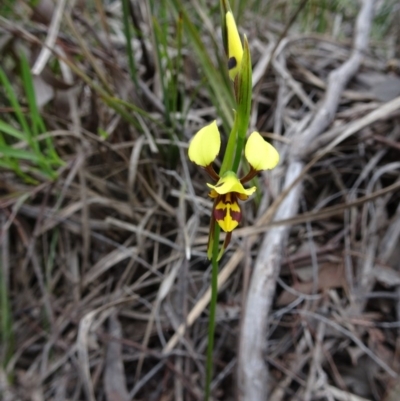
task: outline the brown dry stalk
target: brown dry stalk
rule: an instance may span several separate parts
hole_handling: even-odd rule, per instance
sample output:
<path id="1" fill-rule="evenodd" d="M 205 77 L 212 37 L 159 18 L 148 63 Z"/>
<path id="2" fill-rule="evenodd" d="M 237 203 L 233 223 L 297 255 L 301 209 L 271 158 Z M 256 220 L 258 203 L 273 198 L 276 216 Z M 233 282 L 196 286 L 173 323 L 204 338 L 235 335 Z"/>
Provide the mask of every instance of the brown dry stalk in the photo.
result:
<path id="1" fill-rule="evenodd" d="M 253 267 L 253 274 L 244 311 L 242 331 L 240 341 L 238 372 L 239 376 L 239 400 L 263 401 L 268 399 L 268 372 L 264 357 L 264 352 L 266 348 L 267 328 L 267 322 L 273 299 L 282 259 L 290 230 L 290 226 L 273 227 L 264 237 L 259 253 Z M 363 54 L 367 48 L 373 14 L 374 0 L 365 0 L 357 18 L 354 47 L 351 57 L 342 65 L 329 74 L 327 93 L 310 124 L 292 143 L 285 178 L 284 188 L 291 186 L 301 173 L 304 167 L 304 162 L 300 158 L 305 154 L 312 141 L 324 131 L 332 121 L 336 113 L 342 91 L 359 68 Z M 295 216 L 299 207 L 299 202 L 302 192 L 302 181 L 295 185 L 279 207 L 275 216 L 276 220 L 288 219 Z"/>

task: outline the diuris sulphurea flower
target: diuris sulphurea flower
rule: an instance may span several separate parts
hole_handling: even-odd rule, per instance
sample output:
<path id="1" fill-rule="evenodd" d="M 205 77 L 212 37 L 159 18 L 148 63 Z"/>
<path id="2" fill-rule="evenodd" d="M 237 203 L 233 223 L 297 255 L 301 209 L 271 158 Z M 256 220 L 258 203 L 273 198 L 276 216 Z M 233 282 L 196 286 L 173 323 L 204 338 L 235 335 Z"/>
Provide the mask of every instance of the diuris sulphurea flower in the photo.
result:
<path id="1" fill-rule="evenodd" d="M 228 65 L 229 77 L 234 81 L 237 74 L 238 74 L 242 60 L 243 54 L 243 49 L 238 30 L 236 24 L 235 20 L 231 11 L 227 11 L 225 18 L 227 41 Z"/>
<path id="2" fill-rule="evenodd" d="M 243 185 L 256 176 L 258 172 L 265 170 L 274 168 L 279 162 L 279 155 L 276 149 L 270 144 L 264 140 L 258 132 L 253 132 L 249 137 L 245 146 L 245 156 L 250 166 L 250 171 L 243 177 L 239 179 L 235 172 L 227 170 L 221 177 L 217 174 L 212 165 L 219 152 L 221 144 L 220 134 L 215 120 L 212 123 L 204 127 L 197 132 L 190 143 L 188 152 L 190 160 L 203 168 L 216 183 L 207 185 L 211 190 L 208 194 L 210 198 L 214 199 L 213 210 L 211 218 L 209 241 L 209 250 L 210 252 L 215 222 L 217 222 L 221 229 L 227 233 L 225 238 L 224 245 L 220 254 L 221 255 L 228 245 L 230 241 L 232 231 L 239 225 L 242 215 L 239 201 L 247 200 L 256 190 L 256 186 L 246 189 Z"/>
<path id="3" fill-rule="evenodd" d="M 263 139 L 259 132 L 253 132 L 247 137 L 250 122 L 252 97 L 252 64 L 249 43 L 245 35 L 241 38 L 228 0 L 220 0 L 222 41 L 226 56 L 227 71 L 220 71 L 228 74 L 232 84 L 235 105 L 233 112 L 233 121 L 228 137 L 219 172 L 215 171 L 213 164 L 219 153 L 221 145 L 221 140 L 216 120 L 199 130 L 190 143 L 188 152 L 190 160 L 205 170 L 213 182 L 206 185 L 210 188 L 208 196 L 214 201 L 210 221 L 207 255 L 211 262 L 212 267 L 211 276 L 211 290 L 209 328 L 206 369 L 206 381 L 204 397 L 204 401 L 210 401 L 213 358 L 213 351 L 217 297 L 219 286 L 218 273 L 220 260 L 231 239 L 232 233 L 239 225 L 242 219 L 241 202 L 247 200 L 256 190 L 255 185 L 249 188 L 245 186 L 261 171 L 274 168 L 279 163 L 279 155 L 275 148 Z M 238 178 L 239 166 L 244 157 L 247 161 L 249 166 L 248 173 Z M 219 242 L 221 230 L 225 232 L 225 239 L 221 248 Z"/>

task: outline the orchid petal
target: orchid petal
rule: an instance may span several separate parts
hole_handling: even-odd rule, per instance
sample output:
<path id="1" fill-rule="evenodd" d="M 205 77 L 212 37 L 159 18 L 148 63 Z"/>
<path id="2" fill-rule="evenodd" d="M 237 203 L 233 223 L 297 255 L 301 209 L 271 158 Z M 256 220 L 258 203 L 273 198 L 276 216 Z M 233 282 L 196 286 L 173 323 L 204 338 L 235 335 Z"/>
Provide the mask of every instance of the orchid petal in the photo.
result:
<path id="1" fill-rule="evenodd" d="M 256 191 L 256 187 L 248 188 L 250 189 L 245 189 L 240 181 L 236 175 L 233 171 L 227 171 L 219 180 L 216 185 L 214 185 L 207 183 L 207 186 L 211 188 L 213 191 L 210 192 L 214 194 L 214 190 L 218 195 L 224 195 L 228 193 L 233 192 L 240 194 L 240 199 L 246 199 Z"/>
<path id="2" fill-rule="evenodd" d="M 190 143 L 188 153 L 190 160 L 200 166 L 205 167 L 209 165 L 214 161 L 218 154 L 220 149 L 221 143 L 220 134 L 215 120 L 212 123 L 204 127 L 197 132 Z"/>
<path id="3" fill-rule="evenodd" d="M 277 151 L 270 143 L 266 142 L 258 132 L 253 132 L 249 137 L 246 144 L 245 149 L 245 156 L 250 165 L 257 171 L 272 169 L 278 165 L 279 161 L 279 154 Z"/>
<path id="4" fill-rule="evenodd" d="M 239 70 L 243 55 L 243 49 L 238 30 L 236 24 L 235 20 L 231 11 L 226 12 L 226 27 L 227 31 L 228 53 L 229 58 L 228 63 L 229 74 L 231 79 L 234 80 Z"/>

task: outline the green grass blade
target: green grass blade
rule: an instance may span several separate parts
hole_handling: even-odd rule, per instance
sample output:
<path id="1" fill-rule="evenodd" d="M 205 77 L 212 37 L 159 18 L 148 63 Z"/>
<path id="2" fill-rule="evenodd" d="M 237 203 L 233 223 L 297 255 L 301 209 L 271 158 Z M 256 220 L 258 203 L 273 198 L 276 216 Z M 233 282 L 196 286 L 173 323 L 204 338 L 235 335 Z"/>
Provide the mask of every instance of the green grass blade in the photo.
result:
<path id="1" fill-rule="evenodd" d="M 165 112 L 165 116 L 166 122 L 169 126 L 171 124 L 170 105 L 169 98 L 169 94 L 166 83 L 166 75 L 163 66 L 162 59 L 167 57 L 167 47 L 163 39 L 163 35 L 162 30 L 155 16 L 152 16 L 152 21 L 153 35 L 155 55 L 157 66 L 158 73 L 163 94 L 163 101 Z M 161 54 L 161 49 L 163 51 Z"/>
<path id="2" fill-rule="evenodd" d="M 11 136 L 21 141 L 26 141 L 27 139 L 25 134 L 18 130 L 13 127 L 7 123 L 1 120 L 0 121 L 0 132 L 2 132 Z"/>
<path id="3" fill-rule="evenodd" d="M 29 68 L 29 65 L 25 55 L 22 52 L 21 57 L 21 76 L 27 100 L 30 113 L 29 112 L 31 132 L 33 137 L 37 137 L 41 130 L 39 125 L 41 125 L 39 120 L 41 120 L 37 106 L 36 102 L 34 89 L 32 79 Z M 35 144 L 38 145 L 38 144 L 35 140 Z"/>
<path id="4" fill-rule="evenodd" d="M 38 109 L 36 99 L 33 81 L 28 61 L 25 55 L 21 53 L 21 67 L 23 84 L 29 107 L 31 122 L 33 136 L 35 137 L 34 141 L 35 150 L 42 154 L 39 144 L 36 139 L 39 134 L 47 132 L 45 124 Z M 52 137 L 48 136 L 45 142 L 45 149 L 44 153 L 49 156 L 52 160 L 43 159 L 44 163 L 44 167 L 50 174 L 52 170 L 49 163 L 53 162 L 59 165 L 63 164 L 55 150 Z"/>
<path id="5" fill-rule="evenodd" d="M 14 90 L 5 73 L 0 66 L 0 82 L 3 86 L 5 90 L 7 96 L 14 111 L 18 121 L 21 126 L 23 131 L 31 136 L 31 132 L 27 120 L 26 120 L 16 96 Z"/>
<path id="6" fill-rule="evenodd" d="M 137 73 L 137 69 L 134 57 L 133 56 L 131 29 L 129 22 L 130 7 L 129 0 L 122 0 L 123 22 L 126 41 L 129 68 L 130 76 L 137 89 L 139 87 L 138 82 Z"/>
<path id="7" fill-rule="evenodd" d="M 28 171 L 34 171 L 35 165 L 39 167 L 39 173 L 52 179 L 56 177 L 56 173 L 53 169 L 52 164 L 60 165 L 63 163 L 54 150 L 54 145 L 50 136 L 46 137 L 44 148 L 45 152 L 42 151 L 37 136 L 46 131 L 45 126 L 38 109 L 36 101 L 33 82 L 26 56 L 22 55 L 21 60 L 21 73 L 22 81 L 28 105 L 29 113 L 29 120 L 25 115 L 19 102 L 15 91 L 7 77 L 4 71 L 0 67 L 0 82 L 2 85 L 9 102 L 13 109 L 15 118 L 15 122 L 20 127 L 15 127 L 4 120 L 0 120 L 0 132 L 7 136 L 1 136 L 0 145 L 0 154 L 3 159 L 2 167 L 11 169 L 18 175 L 28 182 L 37 184 L 37 180 L 33 179 L 23 172 L 20 165 L 22 160 L 31 162 L 34 166 L 28 166 Z M 14 149 L 15 140 L 26 142 L 26 149 Z"/>
<path id="8" fill-rule="evenodd" d="M 182 59 L 183 37 L 183 20 L 181 15 L 179 14 L 176 27 L 177 31 L 177 54 L 174 67 L 175 71 L 173 75 L 173 80 L 174 80 L 173 84 L 175 88 L 173 95 L 172 103 L 172 107 L 174 111 L 178 111 L 178 106 L 179 84 L 179 79 L 183 64 Z M 180 123 L 183 127 L 184 121 L 183 114 L 181 113 Z"/>
<path id="9" fill-rule="evenodd" d="M 39 156 L 34 153 L 33 152 L 20 149 L 16 149 L 9 146 L 6 146 L 0 145 L 0 157 L 4 156 L 9 157 L 11 157 L 19 159 L 28 160 L 35 163 L 39 163 L 38 164 L 42 162 L 42 160 Z"/>
<path id="10" fill-rule="evenodd" d="M 209 54 L 209 51 L 202 42 L 200 34 L 197 28 L 192 22 L 185 7 L 180 0 L 169 0 L 170 3 L 176 11 L 181 15 L 189 43 L 193 48 L 196 54 L 196 58 L 199 65 L 207 78 L 207 83 L 210 89 L 210 96 L 212 101 L 223 121 L 225 129 L 229 131 L 233 121 L 233 114 L 232 110 L 235 104 L 232 92 L 226 81 L 227 74 L 221 68 L 217 69 L 214 65 Z"/>

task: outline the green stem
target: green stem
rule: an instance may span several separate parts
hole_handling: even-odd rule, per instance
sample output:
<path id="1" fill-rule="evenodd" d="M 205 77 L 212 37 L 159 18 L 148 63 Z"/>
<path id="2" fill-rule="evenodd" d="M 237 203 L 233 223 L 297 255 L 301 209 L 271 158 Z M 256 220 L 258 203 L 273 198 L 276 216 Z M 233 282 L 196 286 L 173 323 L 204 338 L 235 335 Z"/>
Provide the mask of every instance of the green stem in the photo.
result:
<path id="1" fill-rule="evenodd" d="M 216 308 L 218 287 L 218 265 L 219 243 L 220 228 L 218 224 L 215 224 L 214 231 L 213 245 L 212 254 L 212 268 L 211 289 L 210 312 L 209 316 L 208 339 L 207 355 L 206 366 L 206 374 L 205 393 L 204 400 L 207 401 L 210 399 L 211 386 L 211 382 L 213 370 L 213 353 L 214 343 L 215 321 Z"/>
<path id="2" fill-rule="evenodd" d="M 233 157 L 235 153 L 235 148 L 237 140 L 238 122 L 239 121 L 237 113 L 235 113 L 234 122 L 232 129 L 228 138 L 228 142 L 219 174 L 222 177 L 225 172 L 232 169 L 232 163 Z"/>
<path id="3" fill-rule="evenodd" d="M 244 54 L 236 86 L 237 92 L 235 98 L 237 102 L 234 123 L 231 130 L 219 174 L 221 178 L 227 171 L 231 170 L 236 173 L 238 169 L 243 151 L 247 130 L 250 118 L 252 89 L 252 74 L 250 52 L 246 36 L 244 39 Z M 217 221 L 215 223 L 214 230 L 212 239 L 212 255 L 211 259 L 212 263 L 211 293 L 209 325 L 208 332 L 208 341 L 206 367 L 206 378 L 204 400 L 209 401 L 211 390 L 211 382 L 213 370 L 213 356 L 215 325 L 215 319 L 218 285 L 218 270 L 219 242 L 220 228 Z M 223 34 L 225 51 L 227 47 L 226 38 L 225 14 L 229 4 L 228 0 L 221 0 L 221 7 Z M 210 229 L 212 231 L 212 223 Z"/>
<path id="4" fill-rule="evenodd" d="M 232 168 L 232 170 L 235 172 L 239 171 L 238 170 L 242 155 L 244 146 L 245 139 L 246 138 L 239 135 L 238 136 L 236 150 L 236 152 Z"/>

